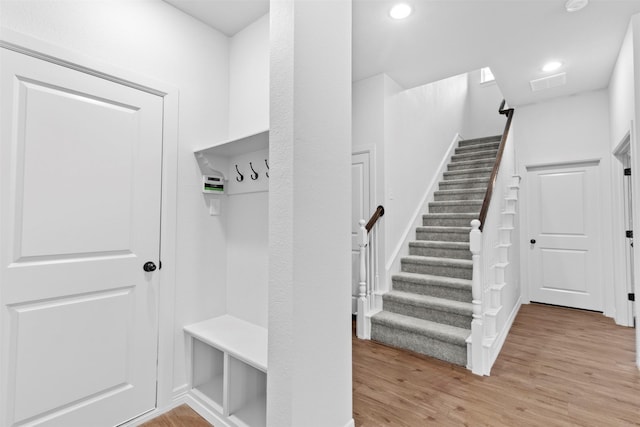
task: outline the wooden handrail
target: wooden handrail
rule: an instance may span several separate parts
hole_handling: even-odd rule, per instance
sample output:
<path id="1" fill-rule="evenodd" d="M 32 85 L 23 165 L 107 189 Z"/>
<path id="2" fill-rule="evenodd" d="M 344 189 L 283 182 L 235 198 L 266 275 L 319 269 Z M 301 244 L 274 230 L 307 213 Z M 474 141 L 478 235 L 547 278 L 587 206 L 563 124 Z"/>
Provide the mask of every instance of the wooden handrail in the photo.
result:
<path id="1" fill-rule="evenodd" d="M 490 177 L 489 182 L 480 213 L 479 219 L 480 223 L 479 229 L 482 231 L 488 211 L 496 181 L 504 150 L 508 136 L 514 111 L 514 108 L 504 109 L 505 103 L 504 98 L 498 110 L 499 114 L 506 115 L 507 119 L 496 158 L 496 161 L 493 167 Z"/>
<path id="2" fill-rule="evenodd" d="M 380 217 L 384 216 L 385 211 L 383 206 L 379 205 L 367 223 L 365 227 L 367 231 L 368 234 Z"/>

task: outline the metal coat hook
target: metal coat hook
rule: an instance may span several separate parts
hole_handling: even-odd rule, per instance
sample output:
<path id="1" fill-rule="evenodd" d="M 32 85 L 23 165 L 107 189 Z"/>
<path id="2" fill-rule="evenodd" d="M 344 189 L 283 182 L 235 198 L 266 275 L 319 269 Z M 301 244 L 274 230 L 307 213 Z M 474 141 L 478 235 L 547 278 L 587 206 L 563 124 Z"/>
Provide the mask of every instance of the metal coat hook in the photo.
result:
<path id="1" fill-rule="evenodd" d="M 250 162 L 250 167 L 253 173 L 250 176 L 252 180 L 256 180 L 257 179 L 259 175 L 258 174 L 254 169 L 252 165 L 252 162 Z"/>
<path id="2" fill-rule="evenodd" d="M 265 173 L 267 178 L 269 178 L 269 171 L 268 173 L 269 168 L 268 159 L 265 159 L 265 163 L 267 168 L 267 172 Z"/>
<path id="3" fill-rule="evenodd" d="M 236 177 L 236 179 L 238 182 L 242 182 L 244 179 L 244 175 L 239 171 L 238 166 L 236 163 L 235 167 L 238 174 L 240 176 Z"/>

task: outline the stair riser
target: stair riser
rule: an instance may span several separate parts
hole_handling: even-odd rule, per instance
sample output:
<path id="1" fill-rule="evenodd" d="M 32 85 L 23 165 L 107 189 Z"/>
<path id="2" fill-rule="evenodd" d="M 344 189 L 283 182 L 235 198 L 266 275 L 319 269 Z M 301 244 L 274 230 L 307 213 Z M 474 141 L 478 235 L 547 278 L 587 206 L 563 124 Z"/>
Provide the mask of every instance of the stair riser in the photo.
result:
<path id="1" fill-rule="evenodd" d="M 452 205 L 436 205 L 429 203 L 429 212 L 432 213 L 479 213 L 481 207 L 481 203 L 472 204 Z"/>
<path id="2" fill-rule="evenodd" d="M 416 230 L 416 240 L 432 241 L 453 242 L 469 242 L 469 233 L 445 232 L 421 231 Z"/>
<path id="3" fill-rule="evenodd" d="M 469 227 L 472 219 L 462 218 L 433 218 L 428 215 L 424 215 L 423 218 L 423 226 L 441 226 L 464 227 Z"/>
<path id="4" fill-rule="evenodd" d="M 416 294 L 425 295 L 452 300 L 464 302 L 472 302 L 472 296 L 471 289 L 466 290 L 457 288 L 453 288 L 445 286 L 441 286 L 426 284 L 420 284 L 401 280 L 393 278 L 393 289 L 398 291 L 409 292 Z"/>
<path id="5" fill-rule="evenodd" d="M 472 317 L 471 313 L 465 314 L 453 313 L 441 310 L 436 307 L 426 306 L 418 306 L 401 302 L 387 298 L 385 298 L 383 304 L 385 310 L 408 316 L 467 329 L 471 329 L 471 323 Z"/>
<path id="6" fill-rule="evenodd" d="M 493 167 L 495 162 L 494 158 L 489 160 L 481 160 L 470 162 L 465 162 L 449 163 L 447 167 L 447 171 L 465 170 L 477 168 L 486 168 Z"/>
<path id="7" fill-rule="evenodd" d="M 425 274 L 471 280 L 472 278 L 472 268 L 446 265 L 435 265 L 420 263 L 405 262 L 403 259 L 401 263 L 403 272 Z"/>
<path id="8" fill-rule="evenodd" d="M 429 247 L 415 246 L 409 246 L 409 255 L 432 257 L 438 257 L 471 260 L 472 253 L 467 249 L 436 248 Z"/>
<path id="9" fill-rule="evenodd" d="M 462 182 L 462 183 L 442 181 L 439 184 L 439 190 L 454 190 L 477 189 L 481 189 L 486 190 L 488 183 L 488 179 L 477 182 Z"/>
<path id="10" fill-rule="evenodd" d="M 499 141 L 494 143 L 478 144 L 474 145 L 459 147 L 455 149 L 455 155 L 462 154 L 477 152 L 481 151 L 498 150 L 499 148 Z"/>
<path id="11" fill-rule="evenodd" d="M 451 162 L 471 161 L 476 160 L 491 160 L 495 161 L 497 152 L 491 151 L 479 151 L 476 153 L 472 153 L 456 154 L 451 157 Z"/>
<path id="12" fill-rule="evenodd" d="M 444 172 L 443 177 L 444 181 L 452 180 L 471 179 L 477 179 L 477 178 L 489 180 L 491 175 L 491 170 L 477 171 L 470 170 L 470 171 L 461 172 L 457 171 L 451 172 Z"/>
<path id="13" fill-rule="evenodd" d="M 483 200 L 485 193 L 484 189 L 481 191 L 470 191 L 462 193 L 457 193 L 451 194 L 439 192 L 435 192 L 434 197 L 434 201 L 445 201 L 468 200 Z"/>
<path id="14" fill-rule="evenodd" d="M 467 352 L 466 345 L 457 345 L 441 341 L 436 339 L 412 332 L 391 328 L 386 325 L 374 323 L 372 318 L 372 339 L 391 346 L 403 348 L 432 357 L 462 366 L 465 366 L 467 362 Z"/>

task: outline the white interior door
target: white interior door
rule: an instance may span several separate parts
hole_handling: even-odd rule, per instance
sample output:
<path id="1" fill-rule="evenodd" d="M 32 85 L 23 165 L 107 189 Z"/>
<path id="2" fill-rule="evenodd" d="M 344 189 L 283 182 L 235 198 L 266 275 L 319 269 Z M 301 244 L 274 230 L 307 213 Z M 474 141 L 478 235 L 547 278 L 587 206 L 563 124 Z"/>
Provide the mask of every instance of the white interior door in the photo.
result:
<path id="1" fill-rule="evenodd" d="M 591 310 L 602 311 L 603 303 L 603 293 L 601 261 L 599 254 L 601 236 L 596 163 L 563 167 L 537 168 L 529 169 L 527 174 L 529 230 L 529 288 L 531 301 L 546 303 Z"/>
<path id="2" fill-rule="evenodd" d="M 352 313 L 357 313 L 357 299 L 359 292 L 359 273 L 360 269 L 359 258 L 359 247 L 358 243 L 359 223 L 361 219 L 368 221 L 372 212 L 370 204 L 370 177 L 369 152 L 357 153 L 352 155 L 352 229 L 351 233 L 352 239 Z"/>
<path id="3" fill-rule="evenodd" d="M 0 315 L 2 320 L 0 358 L 0 425 L 85 426 L 114 426 L 155 407 L 156 391 L 158 272 L 142 271 L 146 261 L 158 263 L 159 249 L 163 98 L 142 91 L 6 49 L 0 49 L 1 70 L 0 197 Z"/>

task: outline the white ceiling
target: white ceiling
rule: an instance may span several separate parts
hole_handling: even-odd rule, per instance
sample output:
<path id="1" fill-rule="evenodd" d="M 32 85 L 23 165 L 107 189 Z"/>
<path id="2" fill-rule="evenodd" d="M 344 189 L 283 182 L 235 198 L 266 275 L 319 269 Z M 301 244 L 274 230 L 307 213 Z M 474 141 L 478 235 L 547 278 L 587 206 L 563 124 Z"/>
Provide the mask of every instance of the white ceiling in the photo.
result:
<path id="1" fill-rule="evenodd" d="M 228 36 L 232 36 L 265 14 L 269 12 L 269 0 L 163 0 L 168 3 L 219 31 Z"/>
<path id="2" fill-rule="evenodd" d="M 353 0 L 353 81 L 385 72 L 406 89 L 490 65 L 504 95 L 512 107 L 527 104 L 555 97 L 607 87 L 614 64 L 631 15 L 640 12 L 640 0 L 591 0 L 588 8 L 570 14 L 564 10 L 565 0 L 411 0 L 415 6 L 415 13 L 403 21 L 394 21 L 388 17 L 388 10 L 395 0 Z M 269 0 L 164 0 L 231 36 L 269 10 Z M 567 72 L 567 85 L 533 94 L 528 81 L 545 76 L 540 67 L 550 59 L 560 60 L 565 64 L 558 72 Z"/>

